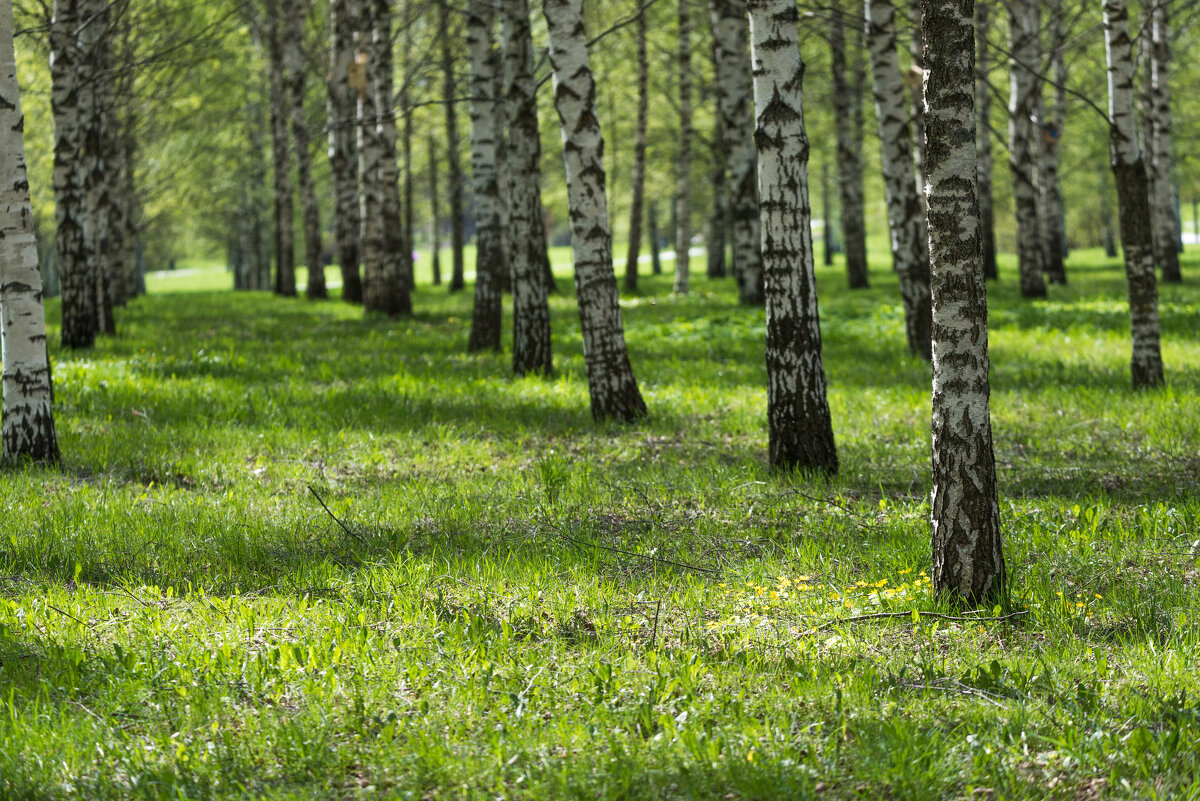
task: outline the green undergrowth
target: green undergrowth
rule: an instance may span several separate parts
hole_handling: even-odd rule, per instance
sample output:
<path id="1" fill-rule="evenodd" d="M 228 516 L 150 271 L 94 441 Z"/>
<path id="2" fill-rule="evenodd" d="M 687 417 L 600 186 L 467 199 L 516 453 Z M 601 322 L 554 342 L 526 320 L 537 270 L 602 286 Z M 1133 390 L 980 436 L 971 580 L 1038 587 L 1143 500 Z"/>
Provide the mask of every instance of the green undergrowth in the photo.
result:
<path id="1" fill-rule="evenodd" d="M 1011 590 L 996 608 L 967 613 L 938 604 L 929 593 L 929 366 L 906 354 L 896 281 L 879 258 L 871 291 L 850 293 L 838 268 L 819 268 L 824 351 L 842 475 L 830 482 L 766 470 L 764 312 L 737 306 L 732 282 L 695 278 L 691 296 L 672 297 L 668 277 L 649 278 L 622 302 L 631 355 L 652 416 L 633 427 L 592 423 L 568 270 L 552 303 L 557 371 L 552 378 L 511 378 L 508 355 L 465 355 L 471 296 L 421 286 L 412 319 L 376 319 L 346 305 L 203 290 L 222 268 L 191 267 L 185 292 L 154 293 L 118 312 L 119 334 L 80 354 L 57 350 L 57 302 L 49 306 L 62 469 L 8 471 L 0 484 L 0 798 L 718 798 L 1188 798 L 1200 795 L 1200 561 L 1200 294 L 1193 284 L 1160 287 L 1167 387 L 1147 393 L 1129 389 L 1128 317 L 1120 266 L 1087 251 L 1070 259 L 1070 284 L 1033 303 L 1018 298 L 1011 261 L 990 290 L 994 430 Z"/>

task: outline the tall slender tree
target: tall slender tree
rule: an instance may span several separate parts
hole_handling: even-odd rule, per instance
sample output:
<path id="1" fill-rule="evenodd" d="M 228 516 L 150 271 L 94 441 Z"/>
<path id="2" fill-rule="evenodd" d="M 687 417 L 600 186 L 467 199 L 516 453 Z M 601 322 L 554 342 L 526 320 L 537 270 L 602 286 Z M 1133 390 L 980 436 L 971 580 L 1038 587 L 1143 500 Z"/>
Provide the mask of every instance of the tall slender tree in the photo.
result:
<path id="1" fill-rule="evenodd" d="M 1037 164 L 1038 178 L 1040 231 L 1045 279 L 1054 284 L 1066 284 L 1063 244 L 1065 239 L 1063 201 L 1059 186 L 1058 175 L 1060 155 L 1059 144 L 1065 122 L 1066 106 L 1066 24 L 1064 18 L 1062 0 L 1050 0 L 1050 26 L 1049 57 L 1053 75 L 1053 84 L 1044 80 L 1035 105 L 1040 131 L 1035 132 L 1039 150 Z M 1053 88 L 1053 99 L 1047 102 L 1046 92 Z"/>
<path id="2" fill-rule="evenodd" d="M 1009 7 L 1010 38 L 1012 55 L 1010 63 L 1009 145 L 1017 235 L 1017 248 L 1020 290 L 1023 296 L 1029 298 L 1046 296 L 1046 289 L 1043 271 L 1036 178 L 1037 150 L 1034 125 L 1039 86 L 1037 73 L 1040 69 L 1039 22 L 1038 0 L 1013 0 Z"/>
<path id="3" fill-rule="evenodd" d="M 763 275 L 759 210 L 757 187 L 757 154 L 753 137 L 752 78 L 745 66 L 748 62 L 748 26 L 746 0 L 710 0 L 713 35 L 718 47 L 720 91 L 718 95 L 720 120 L 727 156 L 728 169 L 727 174 L 731 208 L 733 267 L 742 303 L 756 305 L 763 303 Z"/>
<path id="4" fill-rule="evenodd" d="M 613 268 L 605 186 L 602 130 L 597 116 L 595 84 L 590 67 L 581 0 L 544 0 L 543 9 L 548 28 L 556 110 L 560 118 L 570 214 L 571 236 L 584 352 L 593 417 L 598 421 L 610 419 L 628 423 L 646 415 L 646 408 L 632 370 L 625 341 L 616 278 Z"/>
<path id="5" fill-rule="evenodd" d="M 977 121 L 976 131 L 979 220 L 984 275 L 986 279 L 997 279 L 994 208 L 993 199 L 993 167 L 991 117 L 990 50 L 989 34 L 990 26 L 990 0 L 979 0 L 975 5 L 975 24 L 977 40 L 977 51 L 975 85 L 975 106 Z"/>
<path id="6" fill-rule="evenodd" d="M 362 288 L 359 270 L 361 221 L 358 194 L 358 162 L 355 115 L 357 99 L 356 88 L 351 85 L 351 72 L 357 69 L 354 45 L 354 33 L 361 23 L 350 16 L 350 10 L 358 4 L 347 0 L 330 0 L 330 34 L 331 46 L 327 104 L 329 140 L 329 156 L 335 207 L 334 216 L 335 239 L 342 282 L 342 299 L 348 302 L 362 303 Z"/>
<path id="7" fill-rule="evenodd" d="M 834 8 L 830 17 L 830 34 L 832 87 L 837 147 L 837 164 L 840 199 L 840 218 L 849 285 L 851 289 L 867 288 L 869 284 L 865 231 L 863 196 L 862 139 L 855 137 L 856 119 L 858 131 L 861 135 L 863 74 L 861 57 L 855 59 L 853 84 L 846 78 L 846 41 L 843 17 L 840 9 Z"/>
<path id="8" fill-rule="evenodd" d="M 407 236 L 404 213 L 400 193 L 400 179 L 397 158 L 398 127 L 396 123 L 395 107 L 393 41 L 391 25 L 392 11 L 392 0 L 367 0 L 373 7 L 373 21 L 370 60 L 373 64 L 377 102 L 379 140 L 381 149 L 380 170 L 380 181 L 382 185 L 382 204 L 385 271 L 391 296 L 388 302 L 389 314 L 408 314 L 412 311 L 410 288 L 414 285 L 411 241 Z"/>
<path id="9" fill-rule="evenodd" d="M 304 48 L 305 38 L 304 24 L 305 16 L 303 3 L 299 0 L 284 0 L 283 60 L 285 85 L 290 108 L 292 133 L 295 145 L 298 183 L 304 229 L 305 259 L 308 272 L 306 294 L 309 299 L 323 299 L 328 297 L 321 256 L 322 251 L 320 215 L 312 174 L 311 157 L 311 137 L 304 105 L 306 68 Z"/>
<path id="10" fill-rule="evenodd" d="M 455 36 L 456 29 L 451 18 L 449 0 L 439 0 L 439 36 L 441 43 L 443 82 L 443 104 L 445 112 L 448 179 L 452 252 L 452 273 L 448 288 L 452 292 L 460 291 L 465 287 L 464 268 L 464 247 L 462 174 L 460 165 L 457 114 L 457 83 L 455 54 L 457 50 Z"/>
<path id="11" fill-rule="evenodd" d="M 802 83 L 804 68 L 798 47 L 798 10 L 793 0 L 748 0 L 756 124 L 755 136 L 759 157 L 759 186 L 767 332 L 766 355 L 768 390 L 769 462 L 774 469 L 802 469 L 837 474 L 838 464 L 823 368 L 807 181 L 809 146 L 804 125 Z"/>
<path id="12" fill-rule="evenodd" d="M 990 420 L 986 288 L 980 253 L 980 229 L 977 218 L 974 94 L 974 53 L 973 0 L 923 0 L 928 221 L 933 293 L 932 495 L 931 503 L 933 582 L 936 593 L 969 604 L 985 604 L 1000 598 L 1006 581 Z"/>
<path id="13" fill-rule="evenodd" d="M 275 293 L 287 297 L 296 296 L 294 244 L 293 184 L 291 174 L 291 146 L 288 131 L 289 113 L 284 76 L 283 53 L 283 37 L 280 27 L 283 17 L 280 0 L 266 0 L 263 18 L 263 31 L 266 41 L 272 147 L 274 172 L 275 250 L 276 258 Z"/>
<path id="14" fill-rule="evenodd" d="M 440 188 L 441 184 L 440 177 L 437 141 L 435 136 L 431 134 L 428 138 L 428 165 L 430 220 L 431 282 L 433 286 L 440 286 L 442 282 L 441 259 L 440 255 L 442 226 Z"/>
<path id="15" fill-rule="evenodd" d="M 507 143 L 512 284 L 514 325 L 513 367 L 515 374 L 550 373 L 553 367 L 549 308 L 548 260 L 540 197 L 540 145 L 530 23 L 527 0 L 501 0 L 502 19 L 504 82 L 504 104 L 506 109 L 509 135 Z"/>
<path id="16" fill-rule="evenodd" d="M 52 407 L 53 397 L 37 251 L 23 145 L 24 118 L 21 110 L 15 60 L 12 3 L 0 3 L 0 360 L 2 364 L 3 417 L 0 455 L 6 463 L 26 459 L 43 463 L 58 463 L 59 457 Z"/>
<path id="17" fill-rule="evenodd" d="M 470 59 L 470 83 L 471 159 L 476 226 L 476 277 L 473 316 L 468 351 L 501 350 L 502 306 L 501 271 L 505 269 L 497 171 L 496 141 L 499 104 L 495 92 L 499 55 L 494 43 L 495 14 L 491 0 L 470 0 L 467 13 L 467 41 Z"/>
<path id="18" fill-rule="evenodd" d="M 106 157 L 111 153 L 105 142 L 111 134 L 106 104 L 110 100 L 109 86 L 112 70 L 111 16 L 113 7 L 103 0 L 85 0 L 81 5 L 81 25 L 78 35 L 83 73 L 78 84 L 84 168 L 84 235 L 87 239 L 89 256 L 92 261 L 90 292 L 94 295 L 98 334 L 115 333 L 115 319 L 113 309 L 110 224 L 114 190 Z"/>
<path id="19" fill-rule="evenodd" d="M 637 291 L 644 198 L 645 168 L 647 140 L 648 106 L 647 10 L 643 8 L 638 11 L 636 22 L 636 79 L 637 105 L 631 190 L 629 238 L 624 281 L 625 288 L 630 291 Z"/>
<path id="20" fill-rule="evenodd" d="M 1117 187 L 1119 224 L 1130 303 L 1132 348 L 1131 369 L 1134 388 L 1144 388 L 1159 385 L 1164 381 L 1161 353 L 1153 241 L 1147 177 L 1137 137 L 1134 107 L 1134 68 L 1126 0 L 1102 0 L 1108 72 L 1110 159 Z"/>
<path id="21" fill-rule="evenodd" d="M 923 202 L 918 192 L 914 172 L 911 134 L 896 46 L 895 9 L 891 0 L 867 0 L 867 39 L 872 67 L 874 93 L 881 144 L 884 178 L 894 266 L 898 275 L 905 316 L 908 345 L 911 352 L 927 360 L 931 358 L 931 319 L 928 246 Z"/>
<path id="22" fill-rule="evenodd" d="M 691 32 L 690 0 L 678 0 L 678 39 L 677 56 L 679 117 L 680 125 L 676 162 L 676 184 L 675 269 L 674 292 L 685 295 L 689 290 L 689 252 L 691 236 L 691 162 L 692 115 Z"/>
<path id="23" fill-rule="evenodd" d="M 1150 200 L 1156 262 L 1161 266 L 1163 281 L 1177 283 L 1182 280 L 1178 255 L 1179 236 L 1171 171 L 1172 155 L 1172 116 L 1169 85 L 1171 54 L 1171 40 L 1169 22 L 1170 0 L 1152 0 L 1150 7 L 1149 85 L 1147 95 L 1148 136 Z"/>

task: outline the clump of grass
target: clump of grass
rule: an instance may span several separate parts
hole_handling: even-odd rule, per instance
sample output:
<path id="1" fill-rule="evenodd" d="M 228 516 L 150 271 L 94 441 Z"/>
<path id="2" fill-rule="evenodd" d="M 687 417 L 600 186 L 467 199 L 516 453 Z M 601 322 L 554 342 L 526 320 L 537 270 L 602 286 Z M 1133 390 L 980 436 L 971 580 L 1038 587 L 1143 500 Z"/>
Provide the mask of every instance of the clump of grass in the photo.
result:
<path id="1" fill-rule="evenodd" d="M 1012 586 L 1008 606 L 972 617 L 938 604 L 928 584 L 928 366 L 906 355 L 894 278 L 880 270 L 871 291 L 848 293 L 837 270 L 819 268 L 827 370 L 843 474 L 831 483 L 767 474 L 762 310 L 739 308 L 731 283 L 698 280 L 692 296 L 673 297 L 667 279 L 644 279 L 642 295 L 623 299 L 630 350 L 652 417 L 639 426 L 595 426 L 590 419 L 578 326 L 570 294 L 552 299 L 558 373 L 551 379 L 512 379 L 505 355 L 464 355 L 470 296 L 419 291 L 411 320 L 364 319 L 356 308 L 206 290 L 224 277 L 219 268 L 174 279 L 193 291 L 152 295 L 119 312 L 120 335 L 83 354 L 53 352 L 64 469 L 9 473 L 0 487 L 0 798 L 310 798 L 382 796 L 440 798 L 1186 797 L 1198 793 L 1199 497 L 1200 296 L 1188 285 L 1162 287 L 1167 388 L 1148 394 L 1129 390 L 1121 268 L 1087 252 L 1072 257 L 1072 283 L 1031 304 L 1006 282 L 991 287 L 995 435 Z M 311 485 L 349 531 L 334 522 L 308 490 Z"/>

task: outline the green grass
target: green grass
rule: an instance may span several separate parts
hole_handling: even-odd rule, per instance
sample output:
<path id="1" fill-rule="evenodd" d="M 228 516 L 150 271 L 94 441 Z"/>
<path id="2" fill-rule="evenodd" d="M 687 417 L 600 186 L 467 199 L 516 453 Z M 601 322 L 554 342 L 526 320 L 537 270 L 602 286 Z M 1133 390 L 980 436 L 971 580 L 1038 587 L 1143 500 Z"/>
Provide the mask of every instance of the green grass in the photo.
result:
<path id="1" fill-rule="evenodd" d="M 946 621 L 928 592 L 929 367 L 905 354 L 898 289 L 878 257 L 871 291 L 849 294 L 839 268 L 819 268 L 826 365 L 843 474 L 828 484 L 767 473 L 762 311 L 737 307 L 732 283 L 695 278 L 691 296 L 672 297 L 667 275 L 622 301 L 629 344 L 652 418 L 640 426 L 596 426 L 590 419 L 577 319 L 571 296 L 552 299 L 557 373 L 552 379 L 510 377 L 508 355 L 465 356 L 471 296 L 421 287 L 411 320 L 366 319 L 350 306 L 204 289 L 225 275 L 218 264 L 182 279 L 152 278 L 153 294 L 118 312 L 119 334 L 80 354 L 57 349 L 58 304 L 49 305 L 62 470 L 8 472 L 0 484 L 0 799 L 107 798 L 1190 798 L 1200 793 L 1199 627 L 1200 302 L 1193 251 L 1184 266 L 1193 283 L 1161 289 L 1167 388 L 1130 391 L 1124 279 L 1117 265 L 1090 251 L 1071 257 L 1069 285 L 1032 304 L 1017 297 L 1011 260 L 991 290 L 994 429 L 1012 594 L 1007 621 Z M 320 492 L 346 529 L 328 517 L 307 487 Z M 885 620 L 846 620 L 883 610 L 902 614 Z"/>

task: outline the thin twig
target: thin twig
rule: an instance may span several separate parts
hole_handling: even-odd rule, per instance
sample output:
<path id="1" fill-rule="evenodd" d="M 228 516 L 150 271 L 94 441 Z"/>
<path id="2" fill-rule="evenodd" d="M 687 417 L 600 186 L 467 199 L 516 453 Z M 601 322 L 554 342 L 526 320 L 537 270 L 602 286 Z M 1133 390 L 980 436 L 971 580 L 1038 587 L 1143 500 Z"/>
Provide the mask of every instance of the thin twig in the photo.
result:
<path id="1" fill-rule="evenodd" d="M 845 623 L 852 623 L 876 620 L 902 618 L 913 618 L 914 614 L 919 618 L 926 617 L 955 622 L 997 622 L 1024 616 L 1028 614 L 1028 609 L 999 616 L 980 617 L 976 616 L 956 616 L 930 612 L 921 612 L 917 610 L 895 612 L 885 612 L 833 619 L 802 633 L 797 636 L 806 636 Z"/>
<path id="2" fill-rule="evenodd" d="M 721 575 L 721 570 L 710 568 L 678 562 L 659 557 L 646 555 L 596 543 L 580 540 L 560 532 L 559 537 L 578 546 L 585 547 L 592 547 L 657 563 L 713 575 Z"/>
<path id="3" fill-rule="evenodd" d="M 344 523 L 338 518 L 334 514 L 325 503 L 321 497 L 310 484 L 308 488 L 327 513 L 342 529 L 345 533 L 359 542 L 363 541 L 362 536 L 353 531 Z"/>

